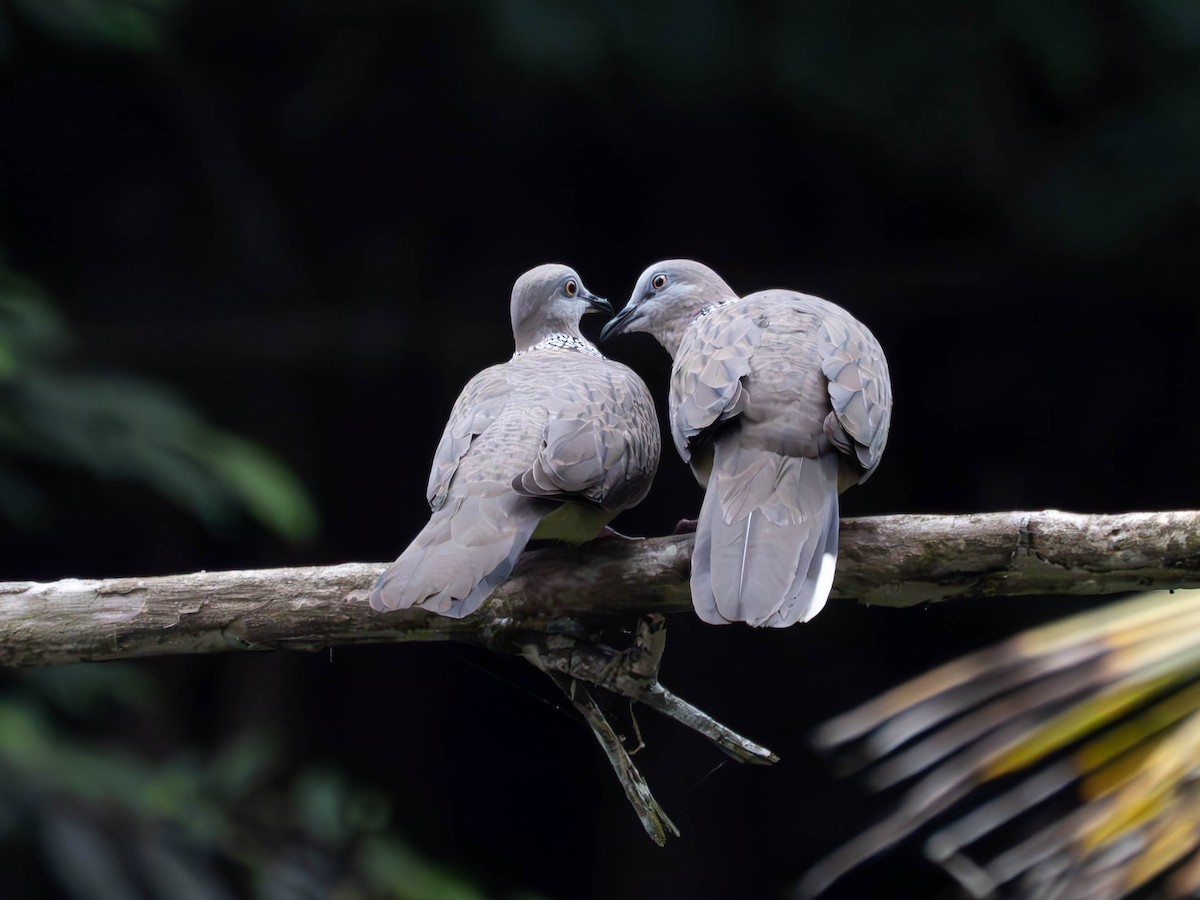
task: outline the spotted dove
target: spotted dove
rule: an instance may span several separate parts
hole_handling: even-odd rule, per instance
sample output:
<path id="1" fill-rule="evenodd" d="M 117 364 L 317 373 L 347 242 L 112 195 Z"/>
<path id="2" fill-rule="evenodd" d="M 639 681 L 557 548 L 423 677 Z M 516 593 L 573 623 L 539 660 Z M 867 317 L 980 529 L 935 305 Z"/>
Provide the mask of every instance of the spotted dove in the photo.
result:
<path id="1" fill-rule="evenodd" d="M 842 308 L 820 298 L 786 290 L 766 290 L 740 298 L 712 269 L 690 260 L 670 260 L 654 264 L 642 274 L 626 307 L 603 328 L 602 340 L 627 332 L 646 332 L 654 336 L 673 358 L 669 404 L 670 427 L 675 446 L 706 491 L 697 525 L 691 577 L 692 600 L 699 617 L 710 623 L 746 622 L 753 626 L 782 627 L 811 619 L 823 608 L 832 585 L 838 545 L 839 492 L 868 478 L 877 467 L 887 439 L 892 402 L 887 362 L 872 333 Z"/>
<path id="2" fill-rule="evenodd" d="M 471 614 L 509 574 L 530 538 L 553 538 L 579 543 L 594 537 L 617 513 L 637 504 L 649 490 L 660 455 L 660 436 L 653 402 L 642 380 L 625 365 L 606 359 L 579 331 L 580 318 L 589 311 L 612 312 L 608 302 L 586 291 L 577 273 L 564 265 L 540 265 L 520 277 L 512 290 L 511 315 L 516 351 L 510 360 L 487 368 L 470 380 L 455 403 L 435 454 L 427 491 L 433 516 L 405 551 L 379 578 L 371 593 L 371 606 L 381 610 L 418 606 L 456 619 Z"/>

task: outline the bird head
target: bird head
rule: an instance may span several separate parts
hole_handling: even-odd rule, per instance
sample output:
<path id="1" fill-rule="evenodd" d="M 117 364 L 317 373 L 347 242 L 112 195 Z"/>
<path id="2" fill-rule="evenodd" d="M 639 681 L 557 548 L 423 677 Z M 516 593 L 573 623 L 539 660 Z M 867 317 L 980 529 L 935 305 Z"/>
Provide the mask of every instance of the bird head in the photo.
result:
<path id="1" fill-rule="evenodd" d="M 687 327 L 705 308 L 738 297 L 731 288 L 711 269 L 701 263 L 690 260 L 677 259 L 658 262 L 646 269 L 639 278 L 627 304 L 616 317 L 607 323 L 600 336 L 602 341 L 617 335 L 633 332 L 645 332 L 651 334 L 674 356 L 683 333 Z"/>
<path id="2" fill-rule="evenodd" d="M 612 307 L 606 300 L 589 292 L 573 268 L 560 264 L 545 264 L 532 269 L 520 276 L 514 285 L 511 301 L 511 320 L 517 351 L 523 351 L 554 334 L 565 334 L 582 339 L 579 324 L 583 315 L 593 312 L 612 314 Z"/>

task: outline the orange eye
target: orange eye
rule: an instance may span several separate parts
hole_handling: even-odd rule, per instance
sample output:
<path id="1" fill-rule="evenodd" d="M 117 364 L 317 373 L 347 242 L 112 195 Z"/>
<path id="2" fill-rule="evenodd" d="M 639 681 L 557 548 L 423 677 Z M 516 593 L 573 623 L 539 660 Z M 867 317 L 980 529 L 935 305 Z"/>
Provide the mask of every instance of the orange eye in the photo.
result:
<path id="1" fill-rule="evenodd" d="M 577 284 L 575 280 L 569 280 L 564 287 L 565 292 L 568 297 L 573 297 L 577 294 L 578 288 Z"/>
<path id="2" fill-rule="evenodd" d="M 651 282 L 653 288 L 656 290 L 661 290 L 668 284 L 668 277 L 664 274 L 655 274 Z"/>

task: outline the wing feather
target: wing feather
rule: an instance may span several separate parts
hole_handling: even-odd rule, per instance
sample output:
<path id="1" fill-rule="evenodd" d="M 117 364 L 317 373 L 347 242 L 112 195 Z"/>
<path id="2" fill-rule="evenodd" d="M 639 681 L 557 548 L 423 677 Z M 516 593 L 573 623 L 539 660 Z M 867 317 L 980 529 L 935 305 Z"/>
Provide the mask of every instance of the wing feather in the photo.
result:
<path id="1" fill-rule="evenodd" d="M 822 319 L 818 332 L 822 371 L 827 379 L 832 410 L 825 420 L 825 430 L 832 443 L 844 454 L 853 456 L 864 471 L 860 481 L 865 481 L 875 470 L 885 447 L 890 423 L 892 400 L 889 371 L 882 349 L 870 331 L 839 308 L 833 307 L 838 314 L 827 313 Z"/>
<path id="2" fill-rule="evenodd" d="M 462 390 L 453 407 L 435 452 L 427 487 L 426 496 L 431 508 L 436 511 L 443 506 L 447 498 L 450 484 L 473 441 L 487 429 L 504 412 L 514 388 L 506 363 L 490 367 L 475 375 Z"/>
<path id="3" fill-rule="evenodd" d="M 575 365 L 586 368 L 554 390 L 547 401 L 549 415 L 543 435 L 542 447 L 532 465 L 512 479 L 512 488 L 525 496 L 585 501 L 614 512 L 636 504 L 646 495 L 657 467 L 661 444 L 653 402 L 642 380 L 628 368 L 611 360 L 578 359 Z M 561 367 L 546 372 L 547 377 L 561 377 Z"/>
<path id="4" fill-rule="evenodd" d="M 751 360 L 762 338 L 763 322 L 753 317 L 710 314 L 696 320 L 684 335 L 672 369 L 670 399 L 670 422 L 673 440 L 683 460 L 690 462 L 693 450 L 716 426 L 742 414 L 748 401 L 744 382 L 751 372 Z"/>

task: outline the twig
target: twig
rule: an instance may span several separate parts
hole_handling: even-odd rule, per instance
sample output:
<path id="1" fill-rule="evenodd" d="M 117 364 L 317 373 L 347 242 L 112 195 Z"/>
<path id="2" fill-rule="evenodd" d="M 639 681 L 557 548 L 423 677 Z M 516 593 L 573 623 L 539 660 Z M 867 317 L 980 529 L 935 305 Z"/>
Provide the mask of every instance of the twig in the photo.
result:
<path id="1" fill-rule="evenodd" d="M 605 753 L 632 806 L 648 835 L 660 846 L 664 846 L 668 835 L 679 836 L 680 832 L 653 796 L 648 785 L 637 769 L 621 741 L 585 684 L 568 676 L 552 671 L 547 673 L 583 716 Z"/>

